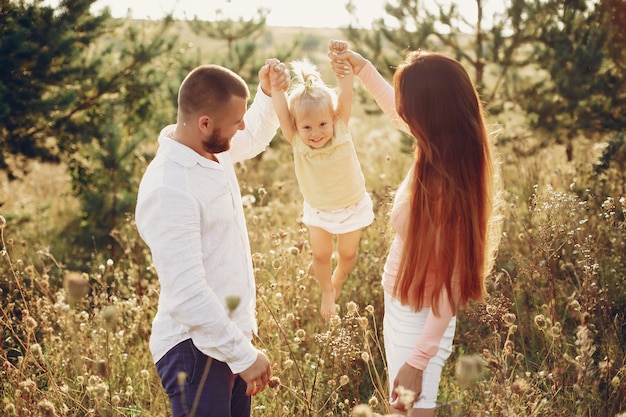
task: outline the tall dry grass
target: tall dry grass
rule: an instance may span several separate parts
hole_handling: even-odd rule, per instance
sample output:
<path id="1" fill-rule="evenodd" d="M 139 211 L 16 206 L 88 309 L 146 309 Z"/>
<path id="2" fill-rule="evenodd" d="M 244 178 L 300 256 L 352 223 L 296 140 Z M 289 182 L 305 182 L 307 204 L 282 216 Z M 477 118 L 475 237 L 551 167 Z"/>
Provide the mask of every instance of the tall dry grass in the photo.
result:
<path id="1" fill-rule="evenodd" d="M 626 318 L 626 287 L 624 283 L 626 243 L 626 196 L 610 195 L 595 187 L 590 165 L 597 156 L 590 153 L 569 164 L 553 148 L 531 157 L 520 154 L 507 143 L 500 146 L 507 193 L 507 218 L 496 268 L 489 282 L 489 298 L 485 304 L 475 305 L 460 314 L 453 354 L 444 370 L 440 391 L 439 416 L 615 416 L 626 411 Z M 3 416 L 168 416 L 170 408 L 153 366 L 147 343 L 160 289 L 149 252 L 137 235 L 131 214 L 112 234 L 122 249 L 120 257 L 112 259 L 96 248 L 80 270 L 68 270 L 69 259 L 58 259 L 53 241 L 64 237 L 53 233 L 74 208 L 70 199 L 56 200 L 52 186 L 37 189 L 36 195 L 9 192 L 14 185 L 4 184 L 1 230 L 0 275 L 2 339 L 0 381 Z M 395 188 L 411 163 L 411 156 L 401 151 L 401 139 L 383 118 L 356 112 L 351 126 L 376 213 L 376 221 L 363 232 L 358 261 L 341 294 L 339 315 L 326 324 L 317 312 L 321 297 L 316 281 L 306 271 L 311 258 L 307 230 L 299 220 L 301 205 L 288 146 L 278 142 L 260 158 L 237 166 L 246 212 L 257 282 L 259 335 L 254 342 L 270 356 L 275 378 L 271 386 L 253 400 L 253 416 L 370 416 L 389 413 L 381 325 L 383 313 L 380 277 L 391 236 L 387 217 Z"/>

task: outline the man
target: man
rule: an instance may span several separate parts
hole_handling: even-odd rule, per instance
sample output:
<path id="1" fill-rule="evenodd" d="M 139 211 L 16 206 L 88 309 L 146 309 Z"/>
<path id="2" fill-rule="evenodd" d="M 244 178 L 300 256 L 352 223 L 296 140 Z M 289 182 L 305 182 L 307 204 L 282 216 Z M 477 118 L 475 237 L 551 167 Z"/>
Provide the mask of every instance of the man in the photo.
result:
<path id="1" fill-rule="evenodd" d="M 193 415 L 197 417 L 250 417 L 251 396 L 263 390 L 271 375 L 268 357 L 252 346 L 251 339 L 257 328 L 254 312 L 256 297 L 251 254 L 239 188 L 233 164 L 254 157 L 265 149 L 275 134 L 278 124 L 270 96 L 269 71 L 281 72 L 285 89 L 289 83 L 288 71 L 275 59 L 270 59 L 259 71 L 261 89 L 247 111 L 249 92 L 245 82 L 234 72 L 216 65 L 203 65 L 191 71 L 179 88 L 177 124 L 165 127 L 160 134 L 157 154 L 146 170 L 139 188 L 136 215 L 137 228 L 150 249 L 161 287 L 157 313 L 152 324 L 150 348 L 159 375 L 170 400 L 174 417 Z"/>

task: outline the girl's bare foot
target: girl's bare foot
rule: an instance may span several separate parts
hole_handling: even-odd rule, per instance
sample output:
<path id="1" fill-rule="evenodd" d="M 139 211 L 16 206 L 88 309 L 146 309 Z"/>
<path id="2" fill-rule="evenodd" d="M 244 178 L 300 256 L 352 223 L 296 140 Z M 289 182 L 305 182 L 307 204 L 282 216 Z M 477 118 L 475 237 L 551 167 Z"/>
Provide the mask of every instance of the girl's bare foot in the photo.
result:
<path id="1" fill-rule="evenodd" d="M 335 315 L 335 291 L 334 289 L 331 291 L 322 292 L 322 299 L 321 303 L 320 312 L 323 318 L 327 321 Z"/>

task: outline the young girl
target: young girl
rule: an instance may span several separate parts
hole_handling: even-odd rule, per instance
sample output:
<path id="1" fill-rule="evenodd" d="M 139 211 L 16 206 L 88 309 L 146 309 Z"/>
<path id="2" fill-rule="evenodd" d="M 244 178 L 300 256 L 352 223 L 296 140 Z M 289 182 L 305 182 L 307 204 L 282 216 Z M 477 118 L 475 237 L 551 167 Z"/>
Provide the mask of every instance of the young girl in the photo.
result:
<path id="1" fill-rule="evenodd" d="M 327 320 L 335 315 L 335 304 L 345 279 L 354 266 L 362 228 L 371 224 L 374 218 L 371 198 L 366 191 L 364 178 L 348 128 L 351 109 L 353 76 L 348 74 L 338 80 L 338 94 L 323 82 L 315 66 L 307 60 L 292 62 L 296 83 L 288 94 L 272 83 L 272 98 L 284 137 L 292 145 L 296 177 L 304 200 L 303 221 L 309 228 L 313 260 L 312 267 L 322 291 L 320 314 Z M 332 271 L 333 238 L 337 235 L 337 267 Z M 330 48 L 335 51 L 335 47 L 331 42 Z"/>
<path id="2" fill-rule="evenodd" d="M 385 295 L 384 339 L 389 377 L 391 404 L 395 412 L 404 412 L 409 408 L 415 408 L 411 416 L 434 417 L 441 371 L 450 353 L 455 330 L 456 310 L 472 300 L 481 300 L 484 293 L 484 280 L 492 266 L 500 235 L 499 196 L 494 166 L 480 99 L 466 71 L 458 61 L 441 54 L 416 51 L 410 53 L 394 74 L 393 87 L 383 79 L 370 62 L 357 53 L 347 49 L 345 42 L 342 53 L 328 52 L 336 76 L 356 74 L 395 126 L 412 135 L 416 141 L 415 161 L 397 192 L 391 214 L 391 224 L 396 233 L 383 270 L 382 283 Z M 416 394 L 414 404 L 397 402 L 399 386 Z"/>

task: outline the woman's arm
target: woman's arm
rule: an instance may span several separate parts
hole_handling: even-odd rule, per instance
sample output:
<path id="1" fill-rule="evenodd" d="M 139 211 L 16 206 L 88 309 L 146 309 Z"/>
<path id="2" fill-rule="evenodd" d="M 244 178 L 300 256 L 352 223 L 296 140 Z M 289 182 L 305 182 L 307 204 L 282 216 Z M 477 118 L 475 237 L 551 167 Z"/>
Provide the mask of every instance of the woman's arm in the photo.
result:
<path id="1" fill-rule="evenodd" d="M 392 123 L 395 127 L 404 131 L 410 133 L 407 125 L 400 117 L 397 113 L 395 107 L 395 96 L 393 88 L 374 67 L 372 63 L 356 52 L 347 48 L 347 44 L 343 41 L 333 41 L 336 42 L 343 42 L 346 46 L 345 50 L 340 53 L 331 51 L 328 55 L 331 60 L 331 64 L 334 72 L 340 78 L 348 75 L 351 71 L 360 79 L 383 111 L 390 118 Z"/>

